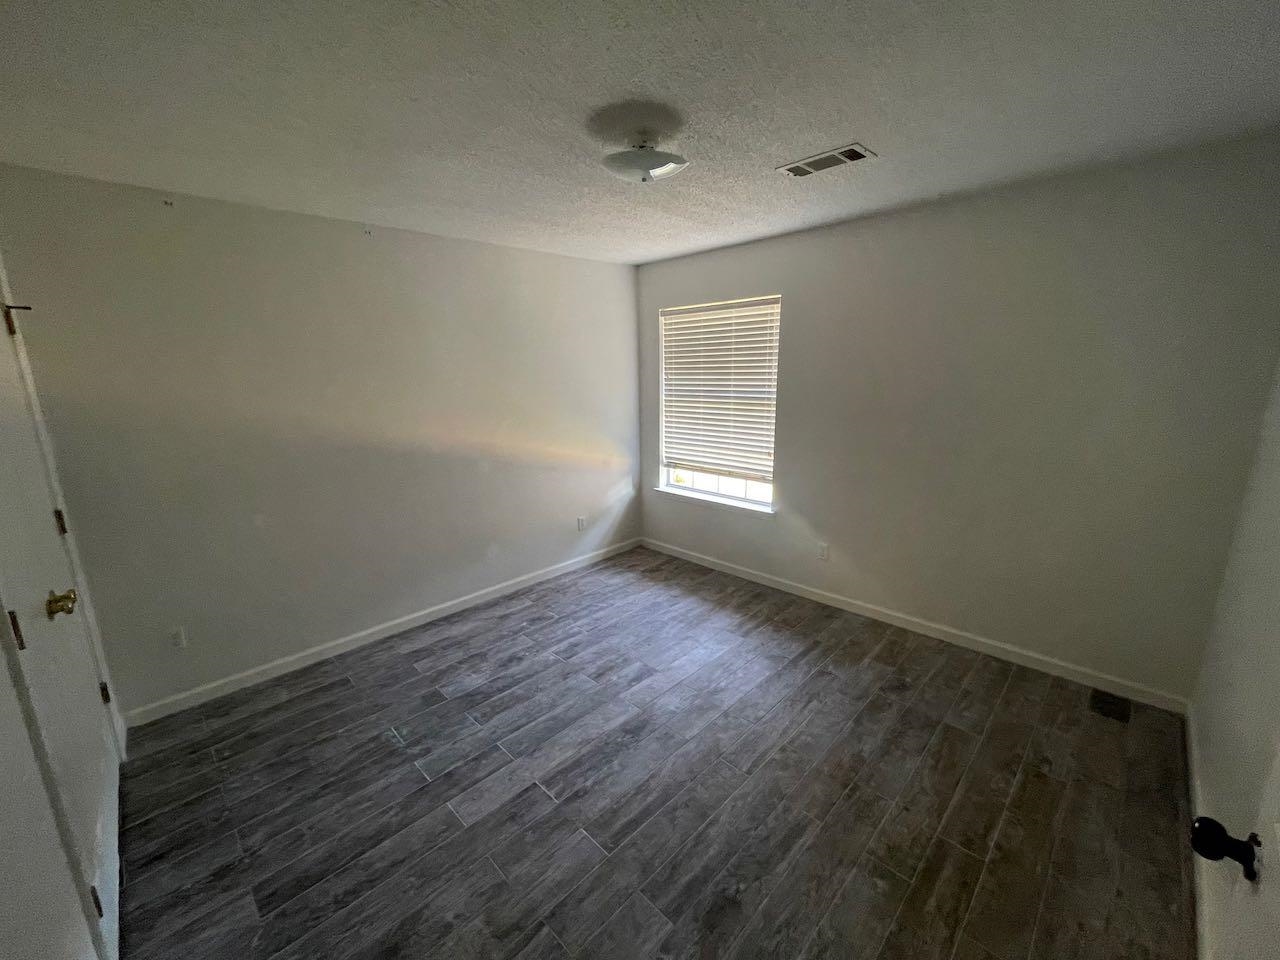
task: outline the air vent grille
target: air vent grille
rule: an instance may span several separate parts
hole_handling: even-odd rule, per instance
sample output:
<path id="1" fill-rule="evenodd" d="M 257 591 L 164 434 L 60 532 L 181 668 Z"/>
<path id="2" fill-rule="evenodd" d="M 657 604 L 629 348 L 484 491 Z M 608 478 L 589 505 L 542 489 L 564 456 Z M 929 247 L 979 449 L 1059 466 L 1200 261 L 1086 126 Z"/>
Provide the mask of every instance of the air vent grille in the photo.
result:
<path id="1" fill-rule="evenodd" d="M 875 158 L 877 155 L 860 144 L 854 143 L 831 150 L 806 159 L 787 163 L 775 169 L 790 177 L 799 177 L 853 163 L 862 162 Z"/>

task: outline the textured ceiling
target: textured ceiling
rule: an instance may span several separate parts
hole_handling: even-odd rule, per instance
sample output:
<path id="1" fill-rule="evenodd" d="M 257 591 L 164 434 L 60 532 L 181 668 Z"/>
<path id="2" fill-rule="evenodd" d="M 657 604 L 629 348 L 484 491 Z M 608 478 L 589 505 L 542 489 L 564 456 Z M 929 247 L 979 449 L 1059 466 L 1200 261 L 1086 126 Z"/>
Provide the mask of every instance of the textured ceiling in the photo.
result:
<path id="1" fill-rule="evenodd" d="M 828 222 L 981 185 L 1280 123 L 1280 5 L 1273 0 L 924 0 L 701 2 L 414 2 L 410 0 L 139 0 L 3 0 L 0 28 L 0 157 L 12 162 L 168 190 L 600 259 L 642 262 Z M 670 144 L 694 163 L 672 182 L 645 187 L 613 179 L 598 163 L 606 149 L 587 123 L 600 105 L 634 96 L 665 101 L 684 114 L 684 127 Z M 774 166 L 855 140 L 882 154 L 880 160 L 794 181 L 774 172 Z"/>

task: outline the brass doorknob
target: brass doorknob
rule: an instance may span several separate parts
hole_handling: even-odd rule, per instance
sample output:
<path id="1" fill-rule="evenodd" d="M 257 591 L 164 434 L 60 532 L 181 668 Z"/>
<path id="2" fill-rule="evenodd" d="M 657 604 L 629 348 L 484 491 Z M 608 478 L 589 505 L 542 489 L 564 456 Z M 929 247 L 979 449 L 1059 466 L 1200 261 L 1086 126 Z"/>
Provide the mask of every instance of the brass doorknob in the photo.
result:
<path id="1" fill-rule="evenodd" d="M 50 589 L 46 603 L 46 609 L 49 620 L 53 620 L 56 614 L 61 613 L 70 614 L 74 611 L 78 596 L 76 591 L 74 587 L 59 595 Z"/>

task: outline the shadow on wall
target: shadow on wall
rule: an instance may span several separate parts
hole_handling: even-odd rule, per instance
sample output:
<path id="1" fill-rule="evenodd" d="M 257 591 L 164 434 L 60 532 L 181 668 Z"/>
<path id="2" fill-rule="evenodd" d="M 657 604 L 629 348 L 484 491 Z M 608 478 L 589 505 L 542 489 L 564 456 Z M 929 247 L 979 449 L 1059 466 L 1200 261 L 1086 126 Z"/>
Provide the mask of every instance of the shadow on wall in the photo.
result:
<path id="1" fill-rule="evenodd" d="M 464 424 L 426 423 L 417 436 L 359 435 L 353 430 L 318 431 L 315 424 L 249 420 L 223 411 L 159 416 L 144 404 L 91 409 L 61 403 L 55 430 L 70 509 L 97 604 L 111 667 L 127 710 L 420 611 L 639 535 L 639 520 L 631 458 L 621 446 L 509 436 Z M 169 636 L 180 625 L 191 639 L 187 649 L 176 649 Z M 587 530 L 577 532 L 578 516 L 587 517 Z"/>

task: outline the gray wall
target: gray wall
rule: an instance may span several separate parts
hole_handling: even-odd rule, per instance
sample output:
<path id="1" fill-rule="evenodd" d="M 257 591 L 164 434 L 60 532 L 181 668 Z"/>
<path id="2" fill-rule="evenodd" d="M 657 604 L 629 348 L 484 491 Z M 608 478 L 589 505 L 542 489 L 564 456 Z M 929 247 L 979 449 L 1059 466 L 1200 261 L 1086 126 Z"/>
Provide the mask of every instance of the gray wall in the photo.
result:
<path id="1" fill-rule="evenodd" d="M 1215 960 L 1250 960 L 1273 955 L 1280 940 L 1280 879 L 1276 875 L 1280 838 L 1280 601 L 1280 381 L 1278 377 L 1234 539 L 1193 704 L 1191 721 L 1195 756 L 1196 812 L 1222 820 L 1237 837 L 1258 831 L 1265 848 L 1264 882 L 1256 887 L 1244 881 L 1236 864 L 1197 861 L 1201 956 Z"/>
<path id="2" fill-rule="evenodd" d="M 1280 342 L 1280 195 L 1275 171 L 1280 139 L 1273 136 L 1018 185 L 859 221 L 646 266 L 639 270 L 643 500 L 646 536 L 677 547 L 1009 646 L 1050 664 L 1158 702 L 1177 702 L 1192 687 Z M 777 516 L 764 517 L 653 492 L 658 474 L 657 312 L 661 307 L 781 293 L 782 319 L 777 446 Z M 818 542 L 830 542 L 830 561 L 817 560 Z"/>
<path id="3" fill-rule="evenodd" d="M 152 192 L 0 166 L 0 239 L 17 296 L 39 309 L 22 319 L 121 696 L 127 709 L 149 705 L 638 535 L 637 480 L 645 494 L 645 533 L 655 540 L 994 643 L 1143 695 L 1176 700 L 1191 691 L 1280 342 L 1280 197 L 1273 168 L 1280 137 L 1271 136 L 995 190 L 856 222 L 643 267 L 639 271 L 642 472 L 637 464 L 635 271 L 626 268 L 314 218 Z M 761 517 L 657 494 L 656 315 L 659 307 L 768 293 L 783 294 L 777 516 Z M 190 632 L 190 648 L 173 649 L 167 635 L 178 625 Z M 817 542 L 831 543 L 831 561 L 817 560 Z"/>
<path id="4" fill-rule="evenodd" d="M 16 296 L 37 309 L 21 319 L 61 469 L 72 524 L 85 559 L 120 700 L 129 711 L 638 535 L 634 269 L 427 236 L 284 213 L 181 196 L 167 207 L 161 193 L 0 166 L 0 242 Z M 189 631 L 190 647 L 175 650 L 167 636 L 179 624 Z"/>

